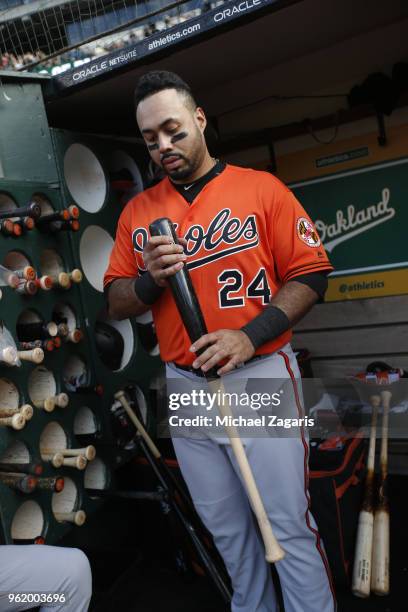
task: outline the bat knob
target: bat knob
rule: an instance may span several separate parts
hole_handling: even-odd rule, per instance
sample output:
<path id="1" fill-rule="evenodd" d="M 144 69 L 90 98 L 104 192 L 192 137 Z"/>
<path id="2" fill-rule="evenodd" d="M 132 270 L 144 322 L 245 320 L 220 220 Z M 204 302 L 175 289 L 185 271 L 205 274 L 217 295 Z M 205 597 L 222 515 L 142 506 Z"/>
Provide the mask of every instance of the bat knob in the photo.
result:
<path id="1" fill-rule="evenodd" d="M 29 205 L 28 216 L 36 220 L 37 219 L 41 216 L 41 208 L 39 204 L 35 202 L 33 202 Z"/>
<path id="2" fill-rule="evenodd" d="M 168 217 L 163 217 L 153 221 L 149 226 L 149 229 L 152 236 L 167 236 L 171 238 L 177 245 L 178 239 L 172 222 Z"/>

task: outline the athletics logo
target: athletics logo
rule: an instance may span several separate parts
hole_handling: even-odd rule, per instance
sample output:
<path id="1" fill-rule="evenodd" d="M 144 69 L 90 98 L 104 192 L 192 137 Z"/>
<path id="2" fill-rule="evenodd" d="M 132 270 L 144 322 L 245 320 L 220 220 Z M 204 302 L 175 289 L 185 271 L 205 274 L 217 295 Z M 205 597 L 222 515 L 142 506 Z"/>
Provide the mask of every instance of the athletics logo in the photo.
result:
<path id="1" fill-rule="evenodd" d="M 345 214 L 341 209 L 336 211 L 335 221 L 331 223 L 327 223 L 322 220 L 316 220 L 316 226 L 320 234 L 323 243 L 326 250 L 330 252 L 338 245 L 385 222 L 391 220 L 396 214 L 396 210 L 392 207 L 388 207 L 390 199 L 390 189 L 386 187 L 382 191 L 382 198 L 378 203 L 356 211 L 355 206 L 351 204 L 347 206 Z"/>

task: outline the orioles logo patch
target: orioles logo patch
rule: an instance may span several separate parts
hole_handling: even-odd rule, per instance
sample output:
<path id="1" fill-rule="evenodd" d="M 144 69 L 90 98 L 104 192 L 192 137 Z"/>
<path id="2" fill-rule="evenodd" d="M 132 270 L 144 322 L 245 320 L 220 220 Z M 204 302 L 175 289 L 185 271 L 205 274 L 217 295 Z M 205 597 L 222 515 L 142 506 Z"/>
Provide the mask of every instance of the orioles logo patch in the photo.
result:
<path id="1" fill-rule="evenodd" d="M 321 242 L 319 237 L 311 221 L 306 218 L 299 218 L 297 221 L 297 233 L 299 238 L 310 247 L 316 248 L 320 246 Z"/>

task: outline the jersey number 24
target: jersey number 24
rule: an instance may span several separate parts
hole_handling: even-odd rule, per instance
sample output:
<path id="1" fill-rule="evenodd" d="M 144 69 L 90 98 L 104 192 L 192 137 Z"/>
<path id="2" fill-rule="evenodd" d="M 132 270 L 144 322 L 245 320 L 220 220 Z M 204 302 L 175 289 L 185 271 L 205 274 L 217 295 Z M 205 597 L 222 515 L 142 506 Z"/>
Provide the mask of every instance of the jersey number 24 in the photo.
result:
<path id="1" fill-rule="evenodd" d="M 232 296 L 240 291 L 243 285 L 243 275 L 241 271 L 236 269 L 229 269 L 223 271 L 218 277 L 218 282 L 224 284 L 219 290 L 219 304 L 221 308 L 241 307 L 245 305 L 245 297 L 241 296 Z M 271 291 L 268 284 L 265 268 L 260 268 L 255 276 L 248 285 L 246 289 L 246 297 L 252 299 L 261 299 L 263 305 L 269 304 L 271 296 Z"/>

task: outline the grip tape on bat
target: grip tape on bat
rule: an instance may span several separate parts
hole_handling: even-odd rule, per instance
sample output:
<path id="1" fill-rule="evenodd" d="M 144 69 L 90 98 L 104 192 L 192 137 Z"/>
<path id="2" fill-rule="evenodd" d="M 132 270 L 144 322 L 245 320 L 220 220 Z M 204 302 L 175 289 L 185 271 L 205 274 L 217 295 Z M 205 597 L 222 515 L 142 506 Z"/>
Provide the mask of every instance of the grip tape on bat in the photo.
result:
<path id="1" fill-rule="evenodd" d="M 193 343 L 202 336 L 208 333 L 206 325 L 191 278 L 186 265 L 175 274 L 167 278 L 171 290 L 178 310 L 182 320 L 190 339 Z M 167 236 L 171 238 L 175 244 L 180 244 L 172 222 L 169 218 L 163 217 L 152 222 L 149 227 L 152 236 Z M 217 378 L 216 367 L 206 373 L 207 378 Z M 197 351 L 198 354 L 203 351 Z"/>

